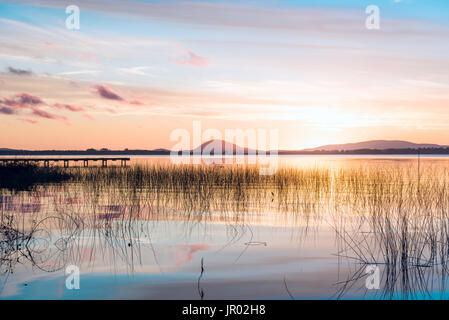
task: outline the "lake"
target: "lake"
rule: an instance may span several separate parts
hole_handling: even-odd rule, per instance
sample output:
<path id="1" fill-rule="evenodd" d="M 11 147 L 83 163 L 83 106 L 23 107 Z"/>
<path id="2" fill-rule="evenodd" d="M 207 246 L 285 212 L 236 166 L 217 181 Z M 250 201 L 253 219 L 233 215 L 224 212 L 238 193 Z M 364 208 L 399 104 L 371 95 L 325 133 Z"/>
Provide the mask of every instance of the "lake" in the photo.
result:
<path id="1" fill-rule="evenodd" d="M 40 183 L 24 189 L 0 189 L 0 299 L 368 299 L 446 299 L 449 249 L 449 156 L 376 156 L 279 156 L 278 170 L 272 175 L 260 176 L 256 167 L 246 163 L 219 164 L 215 161 L 193 165 L 172 165 L 169 157 L 133 157 L 128 167 L 89 168 L 73 167 L 67 169 L 73 178 L 59 183 Z M 79 269 L 79 288 L 67 278 L 76 275 Z"/>

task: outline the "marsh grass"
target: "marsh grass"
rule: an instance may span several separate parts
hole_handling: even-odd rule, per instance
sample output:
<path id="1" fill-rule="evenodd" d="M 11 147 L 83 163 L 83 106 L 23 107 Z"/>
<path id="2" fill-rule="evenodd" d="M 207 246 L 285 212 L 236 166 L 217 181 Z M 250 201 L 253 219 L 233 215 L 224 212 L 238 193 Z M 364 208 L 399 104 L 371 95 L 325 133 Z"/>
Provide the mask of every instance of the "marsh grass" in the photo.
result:
<path id="1" fill-rule="evenodd" d="M 241 239 L 243 232 L 251 232 L 250 225 L 259 223 L 263 213 L 270 213 L 278 224 L 305 226 L 302 230 L 315 230 L 324 227 L 334 230 L 338 248 L 337 257 L 353 266 L 354 272 L 336 283 L 337 297 L 342 297 L 354 286 L 364 287 L 365 266 L 373 264 L 382 267 L 382 290 L 377 294 L 381 298 L 403 298 L 432 297 L 431 291 L 444 292 L 449 269 L 449 167 L 445 165 L 422 165 L 419 175 L 413 162 L 384 165 L 355 165 L 339 167 L 282 167 L 273 175 L 260 175 L 258 166 L 229 166 L 219 167 L 203 165 L 137 165 L 126 168 L 57 168 L 52 179 L 48 177 L 38 182 L 54 182 L 17 194 L 0 187 L 0 224 L 23 234 L 32 228 L 31 218 L 22 215 L 11 225 L 8 199 L 14 194 L 16 203 L 36 202 L 46 207 L 45 212 L 40 212 L 43 218 L 64 213 L 66 223 L 56 222 L 52 228 L 60 229 L 65 258 L 79 259 L 81 247 L 93 246 L 113 260 L 128 265 L 131 271 L 140 258 L 140 238 L 151 238 L 151 230 L 143 230 L 139 221 L 177 220 L 191 229 L 192 222 L 221 222 L 229 226 L 232 244 Z M 73 229 L 80 229 L 91 243 L 79 243 L 73 235 Z M 35 176 L 46 174 L 41 169 L 31 168 Z M 107 248 L 113 248 L 113 254 L 107 252 Z"/>
<path id="2" fill-rule="evenodd" d="M 33 164 L 13 163 L 15 164 L 0 164 L 0 188 L 6 188 L 16 190 L 28 190 L 39 184 L 54 183 L 60 183 L 69 180 L 70 175 L 59 168 L 53 167 L 47 168 Z"/>

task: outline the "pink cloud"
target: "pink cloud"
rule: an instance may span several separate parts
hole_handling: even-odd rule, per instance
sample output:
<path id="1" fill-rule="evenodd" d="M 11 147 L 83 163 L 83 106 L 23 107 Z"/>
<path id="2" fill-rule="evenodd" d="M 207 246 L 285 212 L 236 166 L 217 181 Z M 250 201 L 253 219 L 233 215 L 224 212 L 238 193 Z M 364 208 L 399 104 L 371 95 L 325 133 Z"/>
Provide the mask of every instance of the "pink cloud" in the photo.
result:
<path id="1" fill-rule="evenodd" d="M 87 110 L 83 107 L 76 106 L 68 104 L 55 103 L 53 106 L 58 109 L 63 109 L 68 110 L 74 112 L 79 112 Z"/>
<path id="2" fill-rule="evenodd" d="M 179 46 L 176 47 L 181 51 L 182 51 L 182 54 L 179 60 L 176 61 L 177 64 L 182 65 L 189 65 L 197 67 L 206 67 L 210 65 L 209 59 L 199 56 L 190 50 Z"/>
<path id="3" fill-rule="evenodd" d="M 178 267 L 189 262 L 193 259 L 194 254 L 199 251 L 202 251 L 210 249 L 210 245 L 205 243 L 201 243 L 199 244 L 190 244 L 192 245 L 184 244 L 177 245 L 173 248 L 175 248 L 175 263 L 176 267 Z"/>
<path id="4" fill-rule="evenodd" d="M 144 104 L 140 101 L 136 100 L 133 100 L 128 102 L 131 104 L 136 105 L 142 105 Z"/>
<path id="5" fill-rule="evenodd" d="M 97 94 L 106 99 L 121 101 L 125 100 L 111 89 L 103 85 L 98 85 L 96 86 L 95 86 Z"/>
<path id="6" fill-rule="evenodd" d="M 80 55 L 81 58 L 85 60 L 99 60 L 96 57 L 96 55 L 92 53 L 86 52 L 82 52 Z"/>
<path id="7" fill-rule="evenodd" d="M 68 120 L 67 117 L 58 115 L 52 114 L 46 111 L 39 109 L 35 107 L 32 107 L 32 115 L 42 118 L 56 120 L 61 120 L 66 121 Z"/>
<path id="8" fill-rule="evenodd" d="M 73 112 L 85 112 L 86 108 L 69 104 L 55 103 L 51 105 L 44 102 L 41 98 L 28 93 L 19 93 L 10 98 L 4 98 L 0 99 L 0 114 L 6 115 L 10 115 L 15 114 L 20 110 L 29 110 L 32 112 L 28 114 L 37 117 L 47 119 L 65 121 L 68 125 L 68 118 L 64 116 L 51 113 L 42 109 L 42 107 L 49 107 L 61 110 L 65 110 Z M 38 123 L 37 121 L 28 119 L 20 119 L 23 121 L 34 124 Z M 91 117 L 85 113 L 84 116 Z"/>
<path id="9" fill-rule="evenodd" d="M 38 124 L 39 122 L 40 121 L 29 119 L 19 119 L 30 124 Z"/>
<path id="10" fill-rule="evenodd" d="M 26 93 L 21 93 L 17 95 L 17 96 L 22 104 L 27 104 L 36 105 L 41 104 L 43 103 L 42 99 L 36 96 Z"/>
<path id="11" fill-rule="evenodd" d="M 43 100 L 38 97 L 32 95 L 28 93 L 18 93 L 20 94 L 16 94 L 14 98 L 10 99 L 11 98 L 4 98 L 0 100 L 0 104 L 6 105 L 8 106 L 21 108 L 25 108 L 31 105 L 36 105 L 43 104 Z"/>
<path id="12" fill-rule="evenodd" d="M 84 112 L 83 116 L 88 119 L 91 120 L 95 120 L 95 118 L 89 114 L 85 113 Z"/>
<path id="13" fill-rule="evenodd" d="M 7 106 L 3 107 L 0 107 L 0 114 L 9 115 L 11 115 L 15 113 L 15 110 L 9 107 L 5 107 Z"/>
<path id="14" fill-rule="evenodd" d="M 111 108 L 107 108 L 104 110 L 112 114 L 117 114 L 117 111 Z"/>
<path id="15" fill-rule="evenodd" d="M 201 67 L 205 67 L 209 65 L 209 61 L 207 58 L 201 57 L 193 53 L 192 51 L 188 50 L 189 55 L 189 59 L 186 63 L 194 66 Z"/>

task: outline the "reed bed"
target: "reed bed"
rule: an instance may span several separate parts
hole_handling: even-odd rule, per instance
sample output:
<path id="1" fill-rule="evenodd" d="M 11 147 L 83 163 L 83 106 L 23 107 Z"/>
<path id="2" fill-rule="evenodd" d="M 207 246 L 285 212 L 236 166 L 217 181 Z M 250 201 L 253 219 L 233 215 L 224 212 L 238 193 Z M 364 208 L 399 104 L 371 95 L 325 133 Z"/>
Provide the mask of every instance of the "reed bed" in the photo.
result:
<path id="1" fill-rule="evenodd" d="M 70 176 L 69 174 L 55 167 L 49 168 L 45 168 L 37 165 L 31 164 L 14 163 L 14 164 L 2 164 L 0 166 L 0 188 L 4 188 L 16 190 L 28 190 L 37 184 L 56 183 L 60 183 L 69 180 Z"/>
<path id="2" fill-rule="evenodd" d="M 335 255 L 354 265 L 354 273 L 338 284 L 337 297 L 343 297 L 348 290 L 365 278 L 364 266 L 373 264 L 382 267 L 382 289 L 380 298 L 417 298 L 437 288 L 444 293 L 449 269 L 449 165 L 422 165 L 419 173 L 415 164 L 401 163 L 396 165 L 355 165 L 343 167 L 281 167 L 274 175 L 260 175 L 258 166 L 156 165 L 137 165 L 126 168 L 52 168 L 54 175 L 60 174 L 63 179 L 36 185 L 32 190 L 22 191 L 0 188 L 0 234 L 4 231 L 30 241 L 30 231 L 42 230 L 42 225 L 38 228 L 26 216 L 17 217 L 8 208 L 12 202 L 33 208 L 33 203 L 39 205 L 34 209 L 39 216 L 55 218 L 51 228 L 59 229 L 65 244 L 64 248 L 71 252 L 63 256 L 75 259 L 79 254 L 79 248 L 76 244 L 76 235 L 87 234 L 99 249 L 115 248 L 114 259 L 119 259 L 132 269 L 132 261 L 139 258 L 139 247 L 135 239 L 150 236 L 151 232 L 143 230 L 139 221 L 175 220 L 200 223 L 218 221 L 226 224 L 237 234 L 245 225 L 257 224 L 261 216 L 268 213 L 289 225 L 316 225 L 332 229 L 335 233 L 338 250 Z M 1 247 L 10 248 L 7 236 L 0 236 Z"/>

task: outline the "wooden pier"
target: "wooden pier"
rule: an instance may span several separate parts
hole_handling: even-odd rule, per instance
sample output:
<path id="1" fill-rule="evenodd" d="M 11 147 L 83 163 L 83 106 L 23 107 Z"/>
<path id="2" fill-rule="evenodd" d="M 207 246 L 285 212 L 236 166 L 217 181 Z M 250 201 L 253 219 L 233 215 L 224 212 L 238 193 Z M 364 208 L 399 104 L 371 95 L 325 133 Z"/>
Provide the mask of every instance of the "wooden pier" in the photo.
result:
<path id="1" fill-rule="evenodd" d="M 65 168 L 69 168 L 70 162 L 77 162 L 82 161 L 84 167 L 88 167 L 90 162 L 94 162 L 101 161 L 103 167 L 107 167 L 109 161 L 120 161 L 122 167 L 126 167 L 126 162 L 131 160 L 128 158 L 107 157 L 109 158 L 0 158 L 0 163 L 22 163 L 26 164 L 31 163 L 39 163 L 43 162 L 44 167 L 49 167 L 51 162 L 63 162 Z"/>

